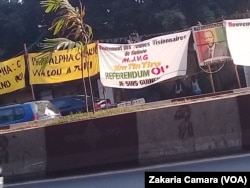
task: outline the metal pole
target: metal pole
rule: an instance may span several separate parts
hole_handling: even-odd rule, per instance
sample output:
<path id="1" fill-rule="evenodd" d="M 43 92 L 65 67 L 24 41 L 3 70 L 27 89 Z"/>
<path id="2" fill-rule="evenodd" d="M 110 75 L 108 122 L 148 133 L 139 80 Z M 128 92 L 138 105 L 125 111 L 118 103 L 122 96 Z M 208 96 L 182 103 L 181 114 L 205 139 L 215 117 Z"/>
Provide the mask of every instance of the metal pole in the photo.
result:
<path id="1" fill-rule="evenodd" d="M 29 61 L 28 54 L 26 46 L 26 44 L 24 44 L 24 57 L 26 65 L 27 65 L 28 73 L 30 73 Z M 35 100 L 35 98 L 33 86 L 34 85 L 30 84 L 32 95 L 32 99 Z"/>
<path id="2" fill-rule="evenodd" d="M 239 88 L 242 88 L 239 76 L 238 72 L 237 65 L 234 65 L 234 69 L 235 71 L 238 84 Z"/>
<path id="3" fill-rule="evenodd" d="M 213 80 L 213 76 L 211 72 L 211 68 L 209 64 L 208 66 L 209 72 L 211 86 L 212 86 L 213 93 L 215 93 L 215 89 Z"/>

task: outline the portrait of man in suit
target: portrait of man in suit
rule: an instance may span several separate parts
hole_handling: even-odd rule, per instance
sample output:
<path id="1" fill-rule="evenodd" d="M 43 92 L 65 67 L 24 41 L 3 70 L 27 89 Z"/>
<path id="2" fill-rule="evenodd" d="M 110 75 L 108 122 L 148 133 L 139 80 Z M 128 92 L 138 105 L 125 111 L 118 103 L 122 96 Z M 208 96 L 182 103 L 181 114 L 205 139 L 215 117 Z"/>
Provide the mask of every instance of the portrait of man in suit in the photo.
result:
<path id="1" fill-rule="evenodd" d="M 226 46 L 215 42 L 215 38 L 214 33 L 210 30 L 208 30 L 204 32 L 205 41 L 207 45 L 207 48 L 204 50 L 203 55 L 203 61 L 205 61 L 205 60 L 217 57 L 224 57 L 222 56 L 230 57 L 230 53 L 228 47 Z"/>
<path id="2" fill-rule="evenodd" d="M 203 53 L 203 61 L 216 57 L 224 57 L 222 56 L 230 57 L 230 53 L 228 47 L 224 45 L 216 43 L 215 44 L 215 40 L 214 33 L 210 30 L 208 30 L 204 32 L 205 41 L 207 44 L 207 48 Z"/>

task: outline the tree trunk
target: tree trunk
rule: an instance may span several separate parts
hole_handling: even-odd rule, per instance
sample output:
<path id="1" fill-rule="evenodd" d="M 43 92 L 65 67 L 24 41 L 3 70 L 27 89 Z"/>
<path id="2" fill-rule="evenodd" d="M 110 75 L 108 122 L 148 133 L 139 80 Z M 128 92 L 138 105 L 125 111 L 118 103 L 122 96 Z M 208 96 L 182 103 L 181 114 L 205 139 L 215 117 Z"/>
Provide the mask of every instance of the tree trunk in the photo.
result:
<path id="1" fill-rule="evenodd" d="M 85 98 L 86 109 L 87 113 L 89 112 L 88 105 L 87 91 L 86 84 L 84 76 L 84 62 L 83 57 L 85 57 L 86 53 L 87 52 L 83 50 L 81 46 L 81 64 L 82 78 L 84 88 Z"/>
<path id="2" fill-rule="evenodd" d="M 89 69 L 89 63 L 90 65 L 88 53 L 86 53 L 86 60 L 88 75 L 89 84 L 90 88 L 91 96 L 92 103 L 93 113 L 95 113 L 95 106 L 93 92 L 92 87 L 92 83 L 90 78 Z M 87 44 L 86 47 L 87 49 Z"/>

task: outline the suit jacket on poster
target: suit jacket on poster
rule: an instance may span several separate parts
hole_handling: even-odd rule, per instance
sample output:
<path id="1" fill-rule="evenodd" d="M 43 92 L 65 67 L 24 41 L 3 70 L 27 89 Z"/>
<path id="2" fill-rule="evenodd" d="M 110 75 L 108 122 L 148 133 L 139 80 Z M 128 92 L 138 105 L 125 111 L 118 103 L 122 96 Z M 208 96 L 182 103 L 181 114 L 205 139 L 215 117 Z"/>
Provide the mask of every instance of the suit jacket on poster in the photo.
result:
<path id="1" fill-rule="evenodd" d="M 227 56 L 231 56 L 230 55 L 228 47 L 224 46 L 225 45 L 215 44 L 213 55 L 213 57 Z M 208 48 L 204 51 L 203 56 L 203 61 L 204 61 L 210 58 L 209 55 L 209 50 Z"/>

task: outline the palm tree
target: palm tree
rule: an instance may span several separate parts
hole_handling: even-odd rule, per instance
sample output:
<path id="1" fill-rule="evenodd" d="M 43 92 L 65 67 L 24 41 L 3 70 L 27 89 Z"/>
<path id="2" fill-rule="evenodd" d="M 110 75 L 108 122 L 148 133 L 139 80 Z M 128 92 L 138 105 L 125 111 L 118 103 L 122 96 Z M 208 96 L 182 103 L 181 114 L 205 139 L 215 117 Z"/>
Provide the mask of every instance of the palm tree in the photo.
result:
<path id="1" fill-rule="evenodd" d="M 40 57 L 38 57 L 38 62 L 42 64 L 44 68 L 47 65 L 48 61 L 51 57 L 53 52 L 57 50 L 69 49 L 77 48 L 81 53 L 82 77 L 84 88 L 85 96 L 87 111 L 88 113 L 88 107 L 87 92 L 86 85 L 83 73 L 84 71 L 84 65 L 83 67 L 84 62 L 88 62 L 87 44 L 91 42 L 93 35 L 92 28 L 88 24 L 84 23 L 85 11 L 85 7 L 79 1 L 79 7 L 72 7 L 68 0 L 41 0 L 40 3 L 42 7 L 45 7 L 45 13 L 57 13 L 54 15 L 58 16 L 52 21 L 52 25 L 49 30 L 53 31 L 53 35 L 58 36 L 58 38 L 49 39 L 45 39 L 41 44 L 41 48 L 42 48 Z M 95 112 L 94 107 L 94 102 L 91 81 L 88 75 L 90 85 L 91 95 L 92 100 L 93 112 Z M 89 69 L 89 66 L 86 67 Z"/>

